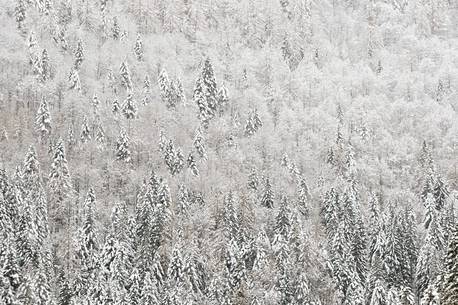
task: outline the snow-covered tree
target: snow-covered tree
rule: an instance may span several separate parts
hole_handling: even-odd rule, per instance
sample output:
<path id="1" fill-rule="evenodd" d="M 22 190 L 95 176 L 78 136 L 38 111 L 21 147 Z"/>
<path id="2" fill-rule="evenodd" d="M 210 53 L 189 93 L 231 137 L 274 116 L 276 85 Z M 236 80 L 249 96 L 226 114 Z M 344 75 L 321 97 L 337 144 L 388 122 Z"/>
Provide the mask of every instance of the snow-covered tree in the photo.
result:
<path id="1" fill-rule="evenodd" d="M 48 138 L 51 133 L 51 118 L 49 108 L 47 101 L 43 97 L 42 102 L 41 102 L 36 115 L 35 124 L 36 131 L 40 134 L 40 136 L 43 141 Z"/>
<path id="2" fill-rule="evenodd" d="M 130 145 L 130 140 L 125 130 L 121 128 L 120 134 L 116 142 L 116 147 L 115 152 L 116 160 L 121 161 L 123 161 L 127 163 L 131 162 L 131 152 L 129 147 Z"/>

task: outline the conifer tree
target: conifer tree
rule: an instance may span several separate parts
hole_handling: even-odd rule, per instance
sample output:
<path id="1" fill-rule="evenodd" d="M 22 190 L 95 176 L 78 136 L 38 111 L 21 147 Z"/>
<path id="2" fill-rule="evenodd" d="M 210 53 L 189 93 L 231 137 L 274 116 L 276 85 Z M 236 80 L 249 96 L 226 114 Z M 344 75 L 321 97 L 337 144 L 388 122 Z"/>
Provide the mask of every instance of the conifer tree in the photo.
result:
<path id="1" fill-rule="evenodd" d="M 138 61 L 142 61 L 143 59 L 143 43 L 140 34 L 137 34 L 137 36 L 134 48 L 134 53 Z"/>
<path id="2" fill-rule="evenodd" d="M 76 292 L 79 297 L 86 295 L 95 276 L 94 272 L 96 267 L 98 246 L 97 235 L 95 225 L 95 212 L 94 212 L 96 201 L 94 190 L 90 188 L 83 204 L 82 224 L 79 230 L 76 250 L 76 254 L 79 268 L 78 280 L 78 284 L 76 288 Z"/>
<path id="3" fill-rule="evenodd" d="M 120 38 L 120 32 L 121 32 L 117 17 L 113 17 L 113 25 L 111 30 L 112 32 L 112 36 L 114 40 L 119 40 Z"/>
<path id="4" fill-rule="evenodd" d="M 164 69 L 162 69 L 158 77 L 158 83 L 160 91 L 160 94 L 161 98 L 164 103 L 168 104 L 168 100 L 170 97 L 170 81 L 166 70 Z"/>
<path id="5" fill-rule="evenodd" d="M 125 161 L 123 162 L 130 163 L 131 161 L 131 153 L 129 148 L 130 142 L 129 138 L 125 130 L 121 128 L 120 134 L 117 140 L 116 145 L 116 153 L 115 151 L 116 160 L 121 161 Z"/>
<path id="6" fill-rule="evenodd" d="M 197 153 L 201 159 L 205 160 L 207 159 L 207 155 L 205 145 L 205 139 L 202 133 L 202 131 L 200 127 L 196 129 L 194 138 L 193 143 L 193 145 Z"/>
<path id="7" fill-rule="evenodd" d="M 261 202 L 261 206 L 268 208 L 273 208 L 274 202 L 274 194 L 272 190 L 272 187 L 270 183 L 270 179 L 268 178 L 265 179 L 263 194 L 262 195 Z"/>
<path id="8" fill-rule="evenodd" d="M 226 87 L 223 84 L 218 91 L 217 98 L 218 111 L 220 116 L 227 110 L 229 103 L 228 91 Z"/>
<path id="9" fill-rule="evenodd" d="M 91 140 L 91 132 L 88 124 L 88 120 L 86 116 L 84 116 L 82 125 L 81 130 L 80 138 L 81 142 L 82 143 L 84 144 Z"/>
<path id="10" fill-rule="evenodd" d="M 187 160 L 187 165 L 188 167 L 191 171 L 194 176 L 199 176 L 199 171 L 196 164 L 194 157 L 192 154 L 193 153 L 189 153 Z"/>
<path id="11" fill-rule="evenodd" d="M 43 49 L 41 57 L 41 79 L 44 83 L 45 82 L 51 78 L 51 67 L 50 65 L 48 53 L 46 49 Z"/>
<path id="12" fill-rule="evenodd" d="M 196 82 L 196 85 L 195 85 L 193 98 L 198 108 L 198 117 L 202 123 L 202 124 L 206 129 L 210 120 L 213 116 L 213 113 L 208 103 L 206 96 L 206 90 L 205 85 L 201 77 L 199 77 Z"/>
<path id="13" fill-rule="evenodd" d="M 68 89 L 80 91 L 81 89 L 81 85 L 79 75 L 79 73 L 77 69 L 72 69 L 70 72 L 68 79 L 70 85 Z"/>
<path id="14" fill-rule="evenodd" d="M 84 59 L 84 56 L 83 45 L 81 40 L 82 39 L 78 40 L 77 47 L 75 53 L 74 69 L 76 70 L 80 70 L 81 65 Z"/>
<path id="15" fill-rule="evenodd" d="M 14 11 L 14 15 L 16 20 L 18 29 L 21 33 L 25 33 L 26 28 L 25 30 L 26 10 L 26 5 L 25 0 L 17 0 L 17 4 Z"/>
<path id="16" fill-rule="evenodd" d="M 36 115 L 35 123 L 35 127 L 37 131 L 40 135 L 42 141 L 43 141 L 47 138 L 48 138 L 51 133 L 51 118 L 47 101 L 43 98 Z"/>
<path id="17" fill-rule="evenodd" d="M 143 93 L 144 95 L 142 102 L 143 105 L 146 105 L 150 103 L 150 92 L 151 84 L 150 79 L 148 75 L 146 75 L 144 79 Z"/>
<path id="18" fill-rule="evenodd" d="M 257 173 L 255 168 L 253 167 L 248 177 L 248 188 L 252 190 L 257 191 L 259 186 L 259 181 Z"/>
<path id="19" fill-rule="evenodd" d="M 453 305 L 458 303 L 458 229 L 454 227 L 450 235 L 445 260 L 443 290 L 441 296 L 441 305 Z"/>
<path id="20" fill-rule="evenodd" d="M 201 74 L 202 83 L 204 90 L 204 94 L 209 108 L 212 116 L 216 113 L 218 104 L 217 97 L 217 88 L 214 73 L 213 67 L 210 61 L 209 57 L 207 57 L 204 62 Z"/>
<path id="21" fill-rule="evenodd" d="M 118 99 L 115 98 L 113 101 L 112 106 L 112 111 L 114 115 L 116 115 L 120 113 L 120 109 L 121 109 Z"/>
<path id="22" fill-rule="evenodd" d="M 126 99 L 123 104 L 122 108 L 122 112 L 125 118 L 129 120 L 131 120 L 137 118 L 138 109 L 136 105 L 136 103 L 133 98 L 132 93 L 129 92 Z"/>
<path id="23" fill-rule="evenodd" d="M 103 127 L 101 122 L 99 121 L 96 125 L 96 130 L 95 139 L 101 149 L 103 148 L 106 142 L 106 136 L 105 131 Z"/>
<path id="24" fill-rule="evenodd" d="M 132 82 L 128 66 L 126 61 L 123 61 L 121 64 L 119 72 L 121 77 L 121 84 L 129 93 L 132 89 Z"/>
<path id="25" fill-rule="evenodd" d="M 304 216 L 308 216 L 310 207 L 309 206 L 309 201 L 310 195 L 307 184 L 306 183 L 304 178 L 301 178 L 298 185 L 298 198 L 297 203 L 299 210 Z"/>
<path id="26" fill-rule="evenodd" d="M 55 224 L 62 224 L 64 220 L 64 216 L 66 213 L 68 218 L 68 199 L 72 197 L 73 189 L 71 184 L 70 175 L 67 163 L 66 156 L 62 139 L 59 139 L 53 153 L 53 160 L 51 166 L 51 170 L 48 181 L 48 187 L 50 194 L 49 199 L 52 204 L 50 211 Z"/>

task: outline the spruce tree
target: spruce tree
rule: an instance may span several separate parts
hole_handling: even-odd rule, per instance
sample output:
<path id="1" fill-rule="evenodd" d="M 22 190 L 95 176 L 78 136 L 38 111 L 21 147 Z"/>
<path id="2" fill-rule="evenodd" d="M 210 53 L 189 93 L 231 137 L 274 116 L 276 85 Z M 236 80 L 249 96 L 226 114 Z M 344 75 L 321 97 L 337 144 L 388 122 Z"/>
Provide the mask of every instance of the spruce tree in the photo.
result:
<path id="1" fill-rule="evenodd" d="M 204 89 L 204 93 L 206 100 L 208 106 L 213 117 L 216 112 L 218 103 L 217 98 L 217 87 L 213 67 L 209 58 L 207 57 L 204 62 L 201 74 L 202 84 Z"/>
<path id="2" fill-rule="evenodd" d="M 26 11 L 26 5 L 25 0 L 17 0 L 17 3 L 15 7 L 14 14 L 17 24 L 18 29 L 20 32 L 24 34 L 26 29 L 25 29 Z"/>
<path id="3" fill-rule="evenodd" d="M 259 181 L 256 169 L 253 167 L 248 177 L 248 181 L 247 185 L 249 189 L 256 191 L 258 190 L 259 185 Z"/>
<path id="4" fill-rule="evenodd" d="M 84 59 L 84 55 L 83 46 L 81 39 L 79 41 L 78 39 L 77 47 L 75 53 L 75 58 L 74 65 L 73 65 L 75 70 L 80 70 L 81 65 Z"/>
<path id="5" fill-rule="evenodd" d="M 195 88 L 194 89 L 194 93 L 193 97 L 194 101 L 198 108 L 198 117 L 205 128 L 207 128 L 210 120 L 213 116 L 213 113 L 208 103 L 206 96 L 206 90 L 205 85 L 201 77 L 199 77 L 196 82 Z"/>
<path id="6" fill-rule="evenodd" d="M 121 64 L 119 71 L 121 78 L 121 84 L 129 93 L 132 89 L 132 82 L 128 66 L 126 61 L 123 61 Z"/>
<path id="7" fill-rule="evenodd" d="M 52 204 L 50 209 L 54 223 L 58 225 L 63 224 L 65 216 L 69 217 L 68 212 L 68 201 L 73 195 L 73 188 L 71 184 L 71 179 L 67 163 L 66 156 L 62 139 L 59 139 L 55 147 L 48 181 L 49 199 Z"/>
<path id="8" fill-rule="evenodd" d="M 112 32 L 112 36 L 114 40 L 119 40 L 120 38 L 120 32 L 121 32 L 117 17 L 113 17 L 113 25 L 111 30 Z"/>
<path id="9" fill-rule="evenodd" d="M 122 112 L 125 118 L 129 120 L 131 120 L 137 118 L 138 109 L 136 105 L 136 103 L 133 98 L 132 93 L 129 92 L 126 99 L 123 104 L 122 108 Z"/>
<path id="10" fill-rule="evenodd" d="M 199 171 L 196 164 L 194 156 L 193 157 L 192 153 L 189 153 L 187 160 L 187 165 L 191 172 L 194 176 L 199 176 Z"/>
<path id="11" fill-rule="evenodd" d="M 84 144 L 91 140 L 91 132 L 89 127 L 88 120 L 86 116 L 84 116 L 82 125 L 81 130 L 80 139 L 82 144 Z"/>
<path id="12" fill-rule="evenodd" d="M 298 185 L 298 194 L 297 205 L 299 210 L 304 216 L 308 216 L 309 214 L 310 207 L 309 206 L 309 201 L 310 195 L 307 184 L 306 183 L 304 178 L 301 178 Z"/>
<path id="13" fill-rule="evenodd" d="M 49 109 L 47 101 L 43 98 L 36 115 L 35 123 L 35 127 L 37 131 L 40 135 L 42 141 L 43 141 L 48 138 L 51 133 L 51 118 Z"/>
<path id="14" fill-rule="evenodd" d="M 205 160 L 207 159 L 207 155 L 205 145 L 205 139 L 202 132 L 201 128 L 200 127 L 196 129 L 193 142 L 193 145 L 198 155 L 201 159 Z"/>
<path id="15" fill-rule="evenodd" d="M 142 61 L 143 59 L 143 43 L 140 34 L 137 34 L 137 36 L 134 48 L 134 53 L 138 61 Z"/>
<path id="16" fill-rule="evenodd" d="M 79 73 L 77 69 L 72 68 L 72 69 L 70 72 L 68 79 L 69 85 L 70 83 L 69 87 L 71 90 L 75 90 L 80 91 L 81 89 L 81 85 L 79 75 Z"/>
<path id="17" fill-rule="evenodd" d="M 270 183 L 270 179 L 268 178 L 265 179 L 265 180 L 263 193 L 261 199 L 261 206 L 268 208 L 273 208 L 274 204 L 274 194 L 272 190 L 272 187 Z"/>
<path id="18" fill-rule="evenodd" d="M 458 303 L 458 230 L 455 226 L 450 234 L 449 241 L 446 254 L 444 268 L 444 275 L 443 290 L 441 296 L 441 305 L 454 305 Z"/>
<path id="19" fill-rule="evenodd" d="M 130 141 L 128 136 L 125 130 L 121 128 L 120 134 L 117 140 L 116 145 L 116 150 L 115 152 L 116 160 L 121 161 L 125 161 L 123 162 L 130 163 L 131 161 L 131 153 L 129 148 L 130 144 Z"/>
<path id="20" fill-rule="evenodd" d="M 115 98 L 112 103 L 112 111 L 114 115 L 118 115 L 119 114 L 121 109 L 118 99 Z"/>
<path id="21" fill-rule="evenodd" d="M 46 49 L 43 49 L 41 57 L 41 78 L 42 82 L 45 82 L 51 78 L 51 68 L 48 53 Z"/>

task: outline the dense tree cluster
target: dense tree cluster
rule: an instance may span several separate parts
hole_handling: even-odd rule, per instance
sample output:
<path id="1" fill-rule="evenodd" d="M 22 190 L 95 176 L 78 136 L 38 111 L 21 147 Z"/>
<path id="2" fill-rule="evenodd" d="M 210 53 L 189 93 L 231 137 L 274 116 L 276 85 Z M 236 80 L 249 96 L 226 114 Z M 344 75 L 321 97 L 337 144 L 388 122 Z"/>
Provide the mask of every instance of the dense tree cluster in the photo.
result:
<path id="1" fill-rule="evenodd" d="M 456 305 L 458 301 L 457 145 L 458 131 L 456 93 L 458 89 L 458 9 L 452 1 L 436 0 L 313 1 L 309 0 L 172 1 L 0 0 L 0 182 L 0 305 L 138 304 L 349 305 Z"/>

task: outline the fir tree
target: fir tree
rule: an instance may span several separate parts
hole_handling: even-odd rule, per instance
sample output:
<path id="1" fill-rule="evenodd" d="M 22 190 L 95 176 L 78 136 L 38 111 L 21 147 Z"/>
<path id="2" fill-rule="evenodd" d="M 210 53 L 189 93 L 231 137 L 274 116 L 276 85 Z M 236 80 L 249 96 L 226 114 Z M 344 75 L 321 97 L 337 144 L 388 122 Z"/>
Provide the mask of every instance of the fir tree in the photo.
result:
<path id="1" fill-rule="evenodd" d="M 450 234 L 445 260 L 443 290 L 441 296 L 441 305 L 454 305 L 458 303 L 458 229 L 454 228 Z"/>
<path id="2" fill-rule="evenodd" d="M 47 138 L 48 138 L 51 133 L 51 118 L 47 101 L 43 98 L 36 115 L 35 123 L 35 127 L 40 136 L 43 141 Z"/>
<path id="3" fill-rule="evenodd" d="M 212 115 L 212 116 L 216 113 L 218 104 L 217 97 L 217 88 L 214 73 L 213 67 L 211 63 L 209 58 L 207 57 L 204 62 L 201 74 L 202 83 L 207 104 Z"/>
<path id="4" fill-rule="evenodd" d="M 131 161 L 131 153 L 129 148 L 130 142 L 129 138 L 125 130 L 121 128 L 120 134 L 117 140 L 116 145 L 116 153 L 115 151 L 116 160 L 121 161 L 125 161 L 123 162 L 130 163 Z"/>
<path id="5" fill-rule="evenodd" d="M 369 305 L 382 305 L 386 304 L 386 294 L 385 289 L 381 281 L 382 280 L 376 280 L 374 289 L 373 289 L 370 297 L 370 301 Z"/>
<path id="6" fill-rule="evenodd" d="M 122 112 L 125 118 L 129 120 L 137 118 L 138 109 L 136 105 L 136 103 L 133 99 L 132 93 L 128 93 L 127 97 L 123 104 L 122 108 Z"/>
<path id="7" fill-rule="evenodd" d="M 69 75 L 68 80 L 70 84 L 69 88 L 72 90 L 75 90 L 80 91 L 81 89 L 81 85 L 79 75 L 79 73 L 77 69 L 72 69 Z"/>
<path id="8" fill-rule="evenodd" d="M 228 89 L 227 91 L 227 89 L 223 84 L 218 91 L 217 98 L 218 111 L 220 116 L 226 111 L 229 105 Z"/>
<path id="9" fill-rule="evenodd" d="M 129 93 L 132 89 L 132 82 L 128 66 L 126 61 L 123 61 L 120 67 L 119 74 L 120 72 L 121 80 L 121 84 Z"/>
<path id="10" fill-rule="evenodd" d="M 299 210 L 304 216 L 308 216 L 309 214 L 309 200 L 310 196 L 307 184 L 306 185 L 305 179 L 301 178 L 299 182 L 298 189 L 298 198 L 297 203 Z"/>
<path id="11" fill-rule="evenodd" d="M 41 57 L 41 79 L 44 83 L 45 82 L 51 78 L 51 67 L 50 65 L 48 53 L 46 49 L 43 49 Z"/>
<path id="12" fill-rule="evenodd" d="M 82 124 L 80 137 L 81 143 L 85 144 L 86 143 L 91 140 L 91 132 L 89 128 L 88 121 L 87 117 L 86 116 L 83 118 L 83 122 Z"/>
<path id="13" fill-rule="evenodd" d="M 255 168 L 253 167 L 248 177 L 248 188 L 252 190 L 257 191 L 259 186 L 259 181 L 257 173 Z"/>
<path id="14" fill-rule="evenodd" d="M 113 101 L 112 106 L 112 110 L 113 114 L 117 115 L 118 114 L 120 113 L 120 109 L 121 109 L 118 99 L 115 98 Z"/>
<path id="15" fill-rule="evenodd" d="M 114 40 L 119 40 L 120 38 L 120 32 L 121 32 L 117 17 L 113 17 L 113 25 L 111 30 L 112 32 L 112 36 Z"/>
<path id="16" fill-rule="evenodd" d="M 272 190 L 272 186 L 271 186 L 269 178 L 266 178 L 265 181 L 264 188 L 261 200 L 261 206 L 268 208 L 273 208 L 274 202 L 274 194 Z"/>
<path id="17" fill-rule="evenodd" d="M 143 43 L 140 34 L 137 34 L 137 36 L 134 48 L 134 53 L 138 61 L 142 61 L 143 59 Z"/>
<path id="18" fill-rule="evenodd" d="M 205 145 L 205 139 L 202 133 L 202 131 L 200 127 L 196 129 L 194 138 L 193 143 L 193 145 L 197 153 L 201 159 L 205 160 L 207 159 L 207 155 Z"/>
<path id="19" fill-rule="evenodd" d="M 24 25 L 26 17 L 26 5 L 25 0 L 17 0 L 17 4 L 14 11 L 14 15 L 17 23 L 18 30 L 22 33 L 26 32 L 25 31 L 25 27 Z"/>
<path id="20" fill-rule="evenodd" d="M 99 148 L 103 148 L 106 142 L 106 137 L 104 129 L 100 121 L 96 124 L 96 132 L 95 139 L 99 146 Z"/>
<path id="21" fill-rule="evenodd" d="M 207 127 L 210 120 L 213 116 L 213 113 L 208 103 L 205 90 L 206 90 L 205 85 L 201 77 L 199 77 L 196 82 L 196 85 L 195 85 L 193 98 L 198 108 L 198 117 L 202 123 L 203 127 Z"/>
<path id="22" fill-rule="evenodd" d="M 75 53 L 74 69 L 77 70 L 79 70 L 84 59 L 84 54 L 82 41 L 80 40 L 78 40 L 77 47 Z"/>
<path id="23" fill-rule="evenodd" d="M 199 171 L 196 164 L 194 157 L 191 152 L 188 156 L 187 161 L 187 165 L 188 167 L 191 171 L 194 176 L 199 176 Z"/>
<path id="24" fill-rule="evenodd" d="M 50 192 L 50 202 L 54 204 L 51 207 L 54 223 L 62 223 L 66 212 L 68 212 L 67 200 L 72 197 L 73 189 L 71 184 L 70 175 L 67 163 L 66 156 L 62 139 L 59 139 L 53 153 L 53 160 L 51 166 L 51 170 L 48 181 L 48 188 Z"/>

